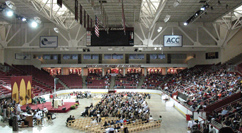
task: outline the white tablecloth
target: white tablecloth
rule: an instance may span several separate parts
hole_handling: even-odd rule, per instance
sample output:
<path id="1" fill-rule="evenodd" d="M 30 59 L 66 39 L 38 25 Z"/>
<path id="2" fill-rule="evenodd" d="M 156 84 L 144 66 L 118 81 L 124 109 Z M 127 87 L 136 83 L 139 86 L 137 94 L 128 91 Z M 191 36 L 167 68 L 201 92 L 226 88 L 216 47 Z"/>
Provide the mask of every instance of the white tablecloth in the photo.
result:
<path id="1" fill-rule="evenodd" d="M 58 108 L 59 106 L 63 106 L 64 104 L 64 100 L 62 99 L 54 99 L 54 108 Z"/>

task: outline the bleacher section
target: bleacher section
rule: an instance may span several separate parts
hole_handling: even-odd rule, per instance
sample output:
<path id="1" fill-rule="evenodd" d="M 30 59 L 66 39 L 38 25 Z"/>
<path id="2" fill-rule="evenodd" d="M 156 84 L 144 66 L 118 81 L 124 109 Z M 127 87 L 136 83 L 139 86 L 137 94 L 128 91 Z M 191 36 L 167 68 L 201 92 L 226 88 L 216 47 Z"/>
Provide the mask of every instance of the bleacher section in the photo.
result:
<path id="1" fill-rule="evenodd" d="M 187 99 L 183 99 L 187 105 L 191 106 L 195 109 L 198 107 L 207 107 L 211 104 L 217 101 L 224 99 L 224 98 L 236 93 L 240 91 L 238 87 L 238 84 L 241 79 L 239 80 L 237 76 L 238 75 L 231 74 L 227 74 L 226 71 L 226 67 L 223 65 L 219 65 L 215 66 L 196 66 L 190 69 L 185 70 L 178 74 L 173 76 L 171 80 L 164 86 L 169 88 L 165 90 L 167 91 L 171 94 L 179 92 L 187 96 Z"/>
<path id="2" fill-rule="evenodd" d="M 129 73 L 131 74 L 126 74 L 126 76 L 121 75 L 117 75 L 115 78 L 115 88 L 120 89 L 132 89 L 137 88 L 138 84 L 140 81 L 140 79 L 141 75 L 137 73 Z"/>
<path id="3" fill-rule="evenodd" d="M 144 81 L 142 85 L 142 88 L 149 89 L 153 89 L 157 87 L 162 84 L 164 80 L 164 76 L 160 74 L 151 74 L 146 76 Z"/>
<path id="4" fill-rule="evenodd" d="M 80 88 L 84 87 L 82 85 L 82 76 L 80 76 L 76 74 L 72 74 L 68 75 L 57 75 L 56 77 L 58 78 L 65 84 L 70 88 Z"/>
<path id="5" fill-rule="evenodd" d="M 31 75 L 32 75 L 33 80 L 37 80 L 38 81 L 42 84 L 47 86 L 52 89 L 54 88 L 54 78 L 52 76 L 45 72 L 31 65 L 12 65 L 16 68 L 23 71 L 28 74 Z M 59 83 L 57 83 L 56 87 L 57 89 L 62 88 L 64 87 Z"/>
<path id="6" fill-rule="evenodd" d="M 101 75 L 93 73 L 89 73 L 89 74 L 86 79 L 86 84 L 87 88 L 92 89 L 101 89 L 108 88 L 110 87 L 111 75 L 107 75 L 103 77 Z"/>

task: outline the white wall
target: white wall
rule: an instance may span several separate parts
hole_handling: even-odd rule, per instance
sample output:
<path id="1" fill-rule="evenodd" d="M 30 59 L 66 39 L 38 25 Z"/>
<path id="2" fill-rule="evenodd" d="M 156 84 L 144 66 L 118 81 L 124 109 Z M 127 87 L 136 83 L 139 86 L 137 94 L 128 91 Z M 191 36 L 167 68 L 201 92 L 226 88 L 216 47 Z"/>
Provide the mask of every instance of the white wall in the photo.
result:
<path id="1" fill-rule="evenodd" d="M 241 40 L 242 34 L 242 29 L 227 43 L 229 44 L 225 45 L 225 47 L 221 49 L 222 56 L 221 58 L 221 62 L 224 63 L 229 60 L 242 53 L 242 38 Z"/>
<path id="2" fill-rule="evenodd" d="M 4 49 L 0 48 L 0 63 L 4 64 L 4 56 L 5 58 L 4 53 Z"/>
<path id="3" fill-rule="evenodd" d="M 188 63 L 188 67 L 192 67 L 196 65 L 201 65 L 212 64 L 216 64 L 220 62 L 221 62 L 221 54 L 220 49 L 214 50 L 209 50 L 209 49 L 205 52 L 198 52 L 194 53 L 196 56 L 196 58 L 194 58 L 190 59 L 187 63 Z M 218 53 L 219 57 L 218 59 L 206 59 L 206 53 L 209 52 L 220 52 Z"/>
<path id="4" fill-rule="evenodd" d="M 15 59 L 15 54 L 18 53 L 23 53 L 19 50 L 13 49 L 5 49 L 4 52 L 4 60 L 7 64 L 12 65 L 12 64 L 17 65 L 33 65 L 38 68 L 41 68 L 41 62 L 39 60 L 35 59 L 33 59 L 33 53 L 31 51 L 25 54 L 30 54 L 31 58 L 30 60 L 19 60 Z"/>

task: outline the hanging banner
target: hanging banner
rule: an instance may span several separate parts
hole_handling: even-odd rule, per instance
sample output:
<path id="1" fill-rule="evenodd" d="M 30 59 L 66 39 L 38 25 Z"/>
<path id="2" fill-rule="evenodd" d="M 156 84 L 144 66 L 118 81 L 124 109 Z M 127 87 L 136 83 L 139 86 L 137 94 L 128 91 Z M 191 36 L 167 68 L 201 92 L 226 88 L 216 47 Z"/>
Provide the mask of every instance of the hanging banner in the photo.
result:
<path id="1" fill-rule="evenodd" d="M 78 21 L 78 0 L 75 0 L 75 20 Z"/>
<path id="2" fill-rule="evenodd" d="M 61 9 L 62 7 L 62 0 L 57 0 L 57 4 Z"/>
<path id="3" fill-rule="evenodd" d="M 89 15 L 87 15 L 87 30 L 89 27 Z"/>
<path id="4" fill-rule="evenodd" d="M 20 102 L 20 105 L 25 105 L 26 103 L 30 103 L 32 102 L 32 98 L 34 97 L 32 93 L 32 84 L 31 86 L 32 82 L 32 76 L 12 76 L 11 79 L 11 87 L 12 93 L 11 92 L 12 97 L 12 100 L 15 100 L 17 104 L 18 103 Z"/>
<path id="5" fill-rule="evenodd" d="M 87 31 L 86 38 L 86 44 L 87 46 L 91 46 L 91 31 Z"/>
<path id="6" fill-rule="evenodd" d="M 82 26 L 82 6 L 80 4 L 80 23 Z"/>
<path id="7" fill-rule="evenodd" d="M 84 28 L 86 28 L 86 11 L 84 9 Z"/>

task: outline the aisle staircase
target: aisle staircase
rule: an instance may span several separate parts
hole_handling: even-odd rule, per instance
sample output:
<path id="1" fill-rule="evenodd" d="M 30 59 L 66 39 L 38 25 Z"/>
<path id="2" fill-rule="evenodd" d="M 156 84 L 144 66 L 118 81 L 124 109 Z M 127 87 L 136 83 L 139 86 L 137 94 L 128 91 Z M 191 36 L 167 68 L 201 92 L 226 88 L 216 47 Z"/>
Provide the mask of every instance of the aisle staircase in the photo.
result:
<path id="1" fill-rule="evenodd" d="M 137 89 L 141 89 L 143 83 L 145 78 L 145 76 L 141 76 L 140 82 L 139 83 L 137 87 Z"/>
<path id="2" fill-rule="evenodd" d="M 87 76 L 82 76 L 82 83 L 83 89 L 87 89 L 86 80 Z"/>
<path id="3" fill-rule="evenodd" d="M 66 84 L 59 79 L 58 78 L 58 82 L 65 88 L 63 89 L 70 89 Z"/>
<path id="4" fill-rule="evenodd" d="M 111 78 L 110 89 L 113 89 L 115 85 L 115 76 L 111 76 Z"/>

